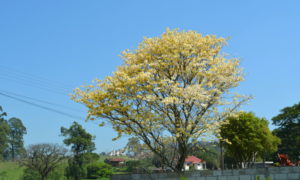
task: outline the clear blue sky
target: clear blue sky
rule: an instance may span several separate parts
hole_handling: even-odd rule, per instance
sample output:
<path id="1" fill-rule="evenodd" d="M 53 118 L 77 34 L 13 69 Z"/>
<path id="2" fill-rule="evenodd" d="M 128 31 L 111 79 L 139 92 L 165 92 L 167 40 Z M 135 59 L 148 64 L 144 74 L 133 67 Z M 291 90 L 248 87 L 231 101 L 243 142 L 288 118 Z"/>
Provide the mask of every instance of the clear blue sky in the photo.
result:
<path id="1" fill-rule="evenodd" d="M 229 44 L 224 51 L 234 56 L 241 58 L 246 74 L 245 80 L 238 89 L 239 93 L 253 95 L 254 99 L 241 109 L 255 112 L 258 116 L 265 117 L 270 120 L 274 116 L 284 107 L 300 102 L 300 70 L 300 44 L 300 1 L 229 1 L 216 0 L 204 1 L 155 0 L 147 1 L 136 0 L 102 1 L 91 0 L 87 1 L 29 1 L 0 1 L 0 90 L 23 95 L 33 98 L 40 99 L 79 110 L 68 109 L 58 106 L 53 107 L 73 115 L 85 117 L 85 108 L 71 101 L 67 94 L 72 92 L 75 87 L 89 83 L 96 78 L 102 79 L 113 72 L 122 62 L 118 56 L 122 50 L 135 48 L 144 37 L 151 37 L 158 36 L 168 28 L 178 28 L 182 30 L 195 30 L 204 34 L 213 34 L 224 37 L 230 37 Z M 6 97 L 0 96 L 0 104 L 10 117 L 18 117 L 22 119 L 28 130 L 25 140 L 26 145 L 34 143 L 48 142 L 61 143 L 63 138 L 59 136 L 61 126 L 69 127 L 75 119 L 31 106 Z M 114 143 L 110 140 L 116 135 L 110 127 L 101 128 L 94 124 L 79 121 L 89 132 L 96 136 L 97 152 L 107 151 L 124 146 L 127 142 L 126 137 Z"/>

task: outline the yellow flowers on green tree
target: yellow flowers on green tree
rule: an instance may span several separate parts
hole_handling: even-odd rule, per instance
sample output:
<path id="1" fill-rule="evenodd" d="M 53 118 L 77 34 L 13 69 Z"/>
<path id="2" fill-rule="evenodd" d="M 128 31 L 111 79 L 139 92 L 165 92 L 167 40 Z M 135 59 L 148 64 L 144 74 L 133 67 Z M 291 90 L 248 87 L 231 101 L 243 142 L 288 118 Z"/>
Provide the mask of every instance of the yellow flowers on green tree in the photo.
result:
<path id="1" fill-rule="evenodd" d="M 85 104 L 88 109 L 88 118 L 92 120 L 98 119 L 102 120 L 101 125 L 107 122 L 111 124 L 114 130 L 118 132 L 118 138 L 124 134 L 135 136 L 145 143 L 153 153 L 159 156 L 165 165 L 178 172 L 182 170 L 185 158 L 188 154 L 189 146 L 201 138 L 207 137 L 218 134 L 218 130 L 224 119 L 235 111 L 247 98 L 233 93 L 231 89 L 238 86 L 239 82 L 243 80 L 242 71 L 239 67 L 239 60 L 228 56 L 221 53 L 221 49 L 226 43 L 226 39 L 210 35 L 204 36 L 194 31 L 167 30 L 161 37 L 146 38 L 141 42 L 136 50 L 131 51 L 127 50 L 122 53 L 124 64 L 117 68 L 113 75 L 109 76 L 103 80 L 98 80 L 92 85 L 75 90 L 73 97 L 75 101 Z M 174 146 L 171 152 L 167 151 L 164 142 L 166 138 L 171 139 Z"/>

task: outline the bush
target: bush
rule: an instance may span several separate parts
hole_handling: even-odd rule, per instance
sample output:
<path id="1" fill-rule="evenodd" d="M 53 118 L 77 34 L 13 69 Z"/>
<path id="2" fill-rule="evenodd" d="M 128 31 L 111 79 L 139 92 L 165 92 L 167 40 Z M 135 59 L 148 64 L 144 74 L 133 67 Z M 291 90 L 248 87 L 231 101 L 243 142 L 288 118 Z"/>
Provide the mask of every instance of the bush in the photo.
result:
<path id="1" fill-rule="evenodd" d="M 29 168 L 26 168 L 24 171 L 24 173 L 22 177 L 22 180 L 39 180 L 40 178 L 40 174 L 36 171 Z"/>
<path id="2" fill-rule="evenodd" d="M 107 164 L 102 162 L 103 163 L 92 163 L 87 166 L 87 178 L 94 179 L 105 177 L 109 177 L 113 173 L 112 168 L 111 166 Z"/>

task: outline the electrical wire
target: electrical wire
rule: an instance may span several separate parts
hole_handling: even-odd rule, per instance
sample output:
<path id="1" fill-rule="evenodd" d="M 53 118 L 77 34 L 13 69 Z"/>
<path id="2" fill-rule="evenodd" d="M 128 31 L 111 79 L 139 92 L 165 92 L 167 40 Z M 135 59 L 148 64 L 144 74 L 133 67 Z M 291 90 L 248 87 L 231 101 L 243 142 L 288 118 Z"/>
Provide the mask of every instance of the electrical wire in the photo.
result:
<path id="1" fill-rule="evenodd" d="M 66 106 L 59 104 L 43 100 L 35 98 L 34 98 L 27 96 L 11 92 L 3 90 L 0 89 L 0 93 L 1 92 L 15 96 L 17 96 L 23 98 L 29 99 L 35 101 L 46 104 L 58 107 L 60 107 L 70 110 L 77 112 L 83 111 L 78 109 L 77 109 Z"/>
<path id="2" fill-rule="evenodd" d="M 42 109 L 57 113 L 58 114 L 60 114 L 68 117 L 73 118 L 80 120 L 84 120 L 85 119 L 79 116 L 76 116 L 62 111 L 54 109 L 54 108 L 47 107 L 42 105 L 40 105 L 36 103 L 31 102 L 17 97 L 12 96 L 2 92 L 0 92 L 0 95 L 8 98 L 13 99 L 17 101 L 25 103 Z"/>

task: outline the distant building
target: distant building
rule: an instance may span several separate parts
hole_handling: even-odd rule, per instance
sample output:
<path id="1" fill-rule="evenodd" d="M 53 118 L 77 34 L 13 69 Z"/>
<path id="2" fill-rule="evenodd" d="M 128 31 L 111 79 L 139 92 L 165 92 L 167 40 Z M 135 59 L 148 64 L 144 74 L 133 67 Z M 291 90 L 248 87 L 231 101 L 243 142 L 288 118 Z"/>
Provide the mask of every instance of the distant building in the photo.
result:
<path id="1" fill-rule="evenodd" d="M 185 159 L 184 166 L 184 170 L 186 171 L 194 169 L 195 170 L 205 170 L 206 168 L 206 162 L 204 160 L 200 159 L 195 156 L 189 156 Z"/>
<path id="2" fill-rule="evenodd" d="M 126 155 L 125 150 L 124 149 L 120 149 L 118 150 L 114 150 L 108 153 L 109 156 L 122 156 Z"/>
<path id="3" fill-rule="evenodd" d="M 104 162 L 111 165 L 111 166 L 116 167 L 124 166 L 125 164 L 125 159 L 121 158 L 108 158 L 107 160 L 106 158 Z"/>

